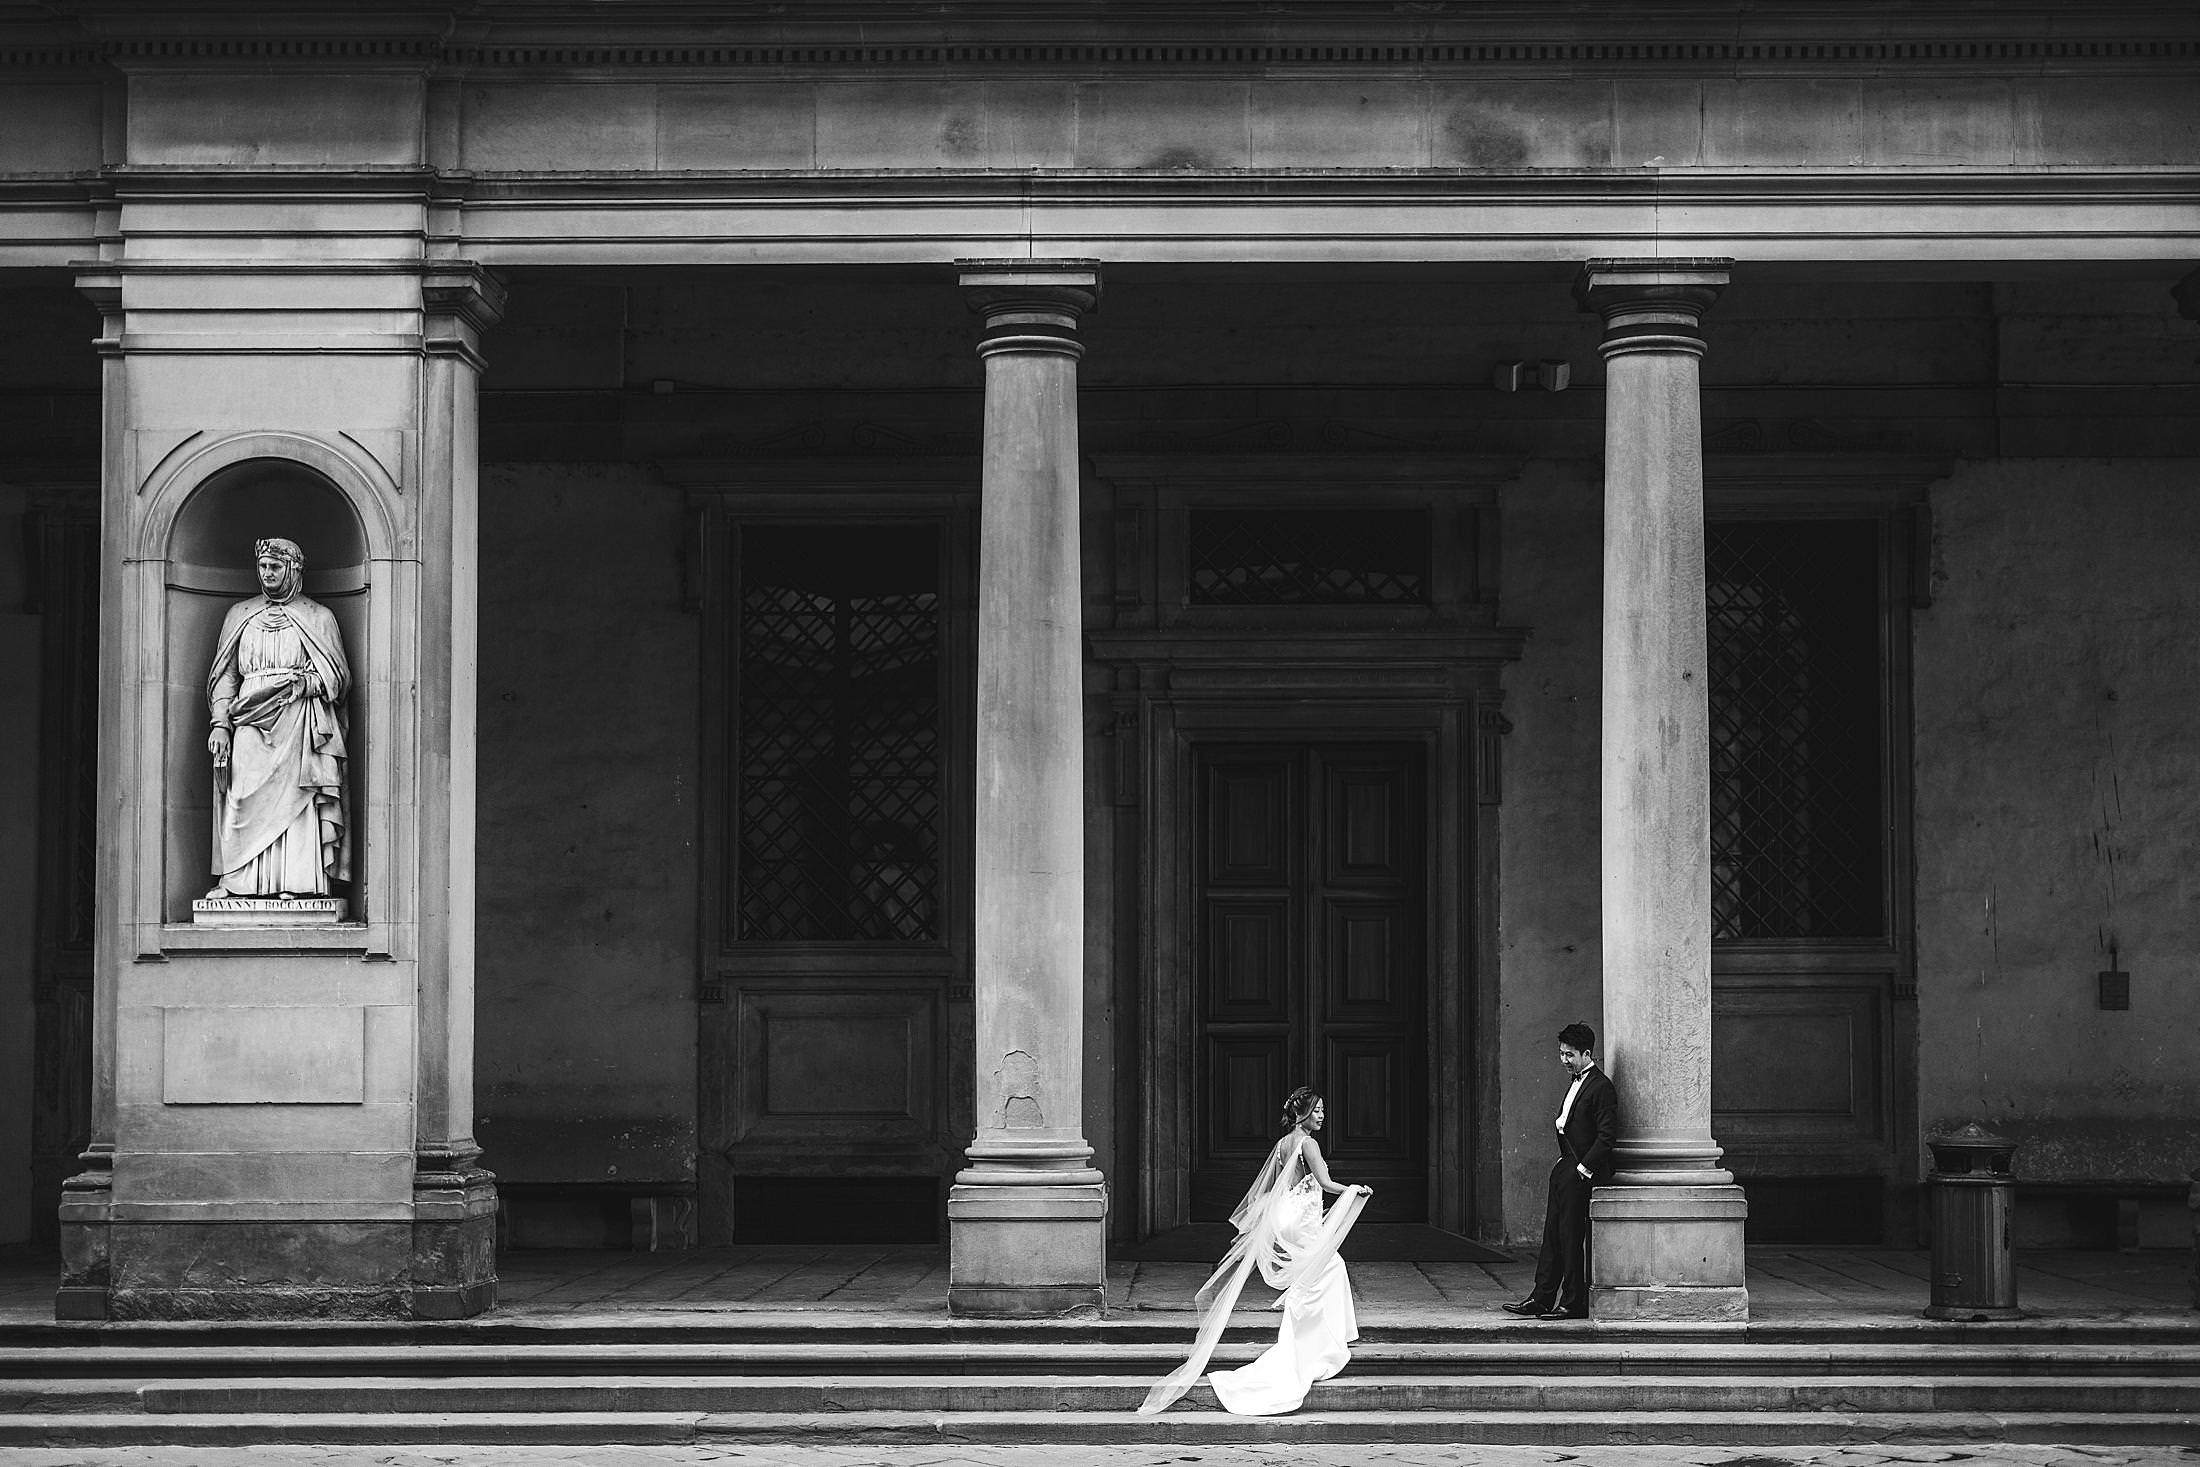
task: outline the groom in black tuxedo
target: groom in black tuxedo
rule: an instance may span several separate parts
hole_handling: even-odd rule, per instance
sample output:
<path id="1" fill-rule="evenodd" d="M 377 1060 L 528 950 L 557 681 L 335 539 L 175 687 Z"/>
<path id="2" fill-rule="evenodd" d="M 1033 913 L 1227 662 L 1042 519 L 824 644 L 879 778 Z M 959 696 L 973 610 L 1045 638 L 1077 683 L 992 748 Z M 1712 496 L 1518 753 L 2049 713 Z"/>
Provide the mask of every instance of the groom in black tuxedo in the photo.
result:
<path id="1" fill-rule="evenodd" d="M 1589 1208 L 1592 1186 L 1611 1177 L 1617 1128 L 1616 1088 L 1594 1059 L 1595 1033 L 1586 1023 L 1568 1024 L 1558 1035 L 1560 1061 L 1573 1078 L 1555 1121 L 1559 1157 L 1550 1175 L 1545 1225 L 1533 1290 L 1525 1299 L 1502 1306 L 1508 1313 L 1545 1320 L 1580 1319 L 1588 1316 Z"/>

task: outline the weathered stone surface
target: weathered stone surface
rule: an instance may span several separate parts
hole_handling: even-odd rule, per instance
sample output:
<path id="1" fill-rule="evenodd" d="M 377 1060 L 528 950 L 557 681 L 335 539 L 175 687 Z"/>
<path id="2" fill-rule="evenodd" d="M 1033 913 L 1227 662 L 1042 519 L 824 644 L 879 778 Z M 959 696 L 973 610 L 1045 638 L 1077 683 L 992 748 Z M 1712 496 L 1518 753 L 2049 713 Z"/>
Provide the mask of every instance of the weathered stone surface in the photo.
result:
<path id="1" fill-rule="evenodd" d="M 480 1141 L 499 1175 L 526 1182 L 693 1187 L 697 1108 L 696 1026 L 723 1019 L 724 1007 L 697 1010 L 694 965 L 702 864 L 694 830 L 702 688 L 697 672 L 702 626 L 648 567 L 677 567 L 686 523 L 681 493 L 640 467 L 530 464 L 491 467 L 485 474 L 481 739 L 504 752 L 481 770 L 480 837 L 507 856 L 482 863 L 476 1041 Z M 606 312 L 591 306 L 547 349 L 572 372 L 620 359 L 599 330 Z M 526 371 L 543 318 L 509 354 Z M 644 370 L 686 377 L 694 364 L 670 362 Z M 569 568 L 583 561 L 603 572 L 575 579 Z M 585 1005 L 591 1021 L 573 1023 L 574 1004 Z M 541 308 L 522 291 L 519 308 Z"/>
<path id="2" fill-rule="evenodd" d="M 214 1289 L 160 1287 L 143 1289 L 111 1288 L 106 1295 L 106 1318 L 118 1321 L 337 1319 L 395 1319 L 409 1316 L 405 1292 L 397 1289 L 344 1289 L 325 1286 L 260 1286 Z"/>
<path id="3" fill-rule="evenodd" d="M 977 1317 L 1043 1317 L 1096 1313 L 1103 1303 L 1106 1262 L 1104 1228 L 1107 1204 L 1104 1186 L 962 1185 L 952 1188 L 948 1206 L 952 1243 L 949 1302 L 951 1313 Z"/>
<path id="4" fill-rule="evenodd" d="M 1927 1132 L 1976 1118 L 2017 1143 L 2019 1180 L 2182 1182 L 2200 1149 L 2200 1027 L 2180 1019 L 2200 974 L 2200 913 L 2190 899 L 2191 710 L 2200 700 L 2200 670 L 2188 653 L 2200 617 L 2200 586 L 2184 569 L 2200 545 L 2200 518 L 2186 465 L 2046 460 L 1963 465 L 1934 489 L 1933 606 L 1916 619 L 1915 698 L 1920 1048 L 1919 1115 Z M 2094 973 L 2110 967 L 2110 941 L 2131 982 L 2130 1013 L 2100 1010 Z M 2066 327 L 2024 324 L 2024 359 L 2043 360 Z M 2076 901 L 2090 914 L 2076 929 L 2065 919 Z"/>
<path id="5" fill-rule="evenodd" d="M 496 1251 L 497 1195 L 492 1174 L 465 1160 L 444 1171 L 422 1171 L 416 1191 L 407 1309 L 415 1318 L 446 1319 L 470 1317 L 494 1306 L 497 1296 Z"/>
<path id="6" fill-rule="evenodd" d="M 171 1007 L 163 1011 L 162 1103 L 167 1104 L 361 1104 L 365 1098 L 365 1009 L 351 1006 L 296 1005 L 235 1009 Z"/>
<path id="7" fill-rule="evenodd" d="M 1746 1320 L 1749 1314 L 1744 1239 L 1747 1203 L 1740 1186 L 1667 1186 L 1598 1187 L 1591 1199 L 1591 1314 L 1600 1319 Z"/>

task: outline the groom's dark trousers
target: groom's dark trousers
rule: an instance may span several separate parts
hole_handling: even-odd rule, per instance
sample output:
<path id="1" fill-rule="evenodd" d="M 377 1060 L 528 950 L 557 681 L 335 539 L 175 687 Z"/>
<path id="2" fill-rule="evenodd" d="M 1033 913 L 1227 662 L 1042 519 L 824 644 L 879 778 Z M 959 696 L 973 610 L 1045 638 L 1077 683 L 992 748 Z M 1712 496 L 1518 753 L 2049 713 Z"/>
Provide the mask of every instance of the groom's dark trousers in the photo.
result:
<path id="1" fill-rule="evenodd" d="M 1531 1299 L 1547 1307 L 1585 1314 L 1588 1306 L 1589 1264 L 1589 1206 L 1593 1185 L 1610 1178 L 1617 1127 L 1616 1088 L 1599 1067 L 1589 1071 L 1568 1113 L 1564 1130 L 1556 1132 L 1560 1154 L 1550 1173 L 1543 1237 Z M 1585 1166 L 1592 1176 L 1580 1175 Z"/>

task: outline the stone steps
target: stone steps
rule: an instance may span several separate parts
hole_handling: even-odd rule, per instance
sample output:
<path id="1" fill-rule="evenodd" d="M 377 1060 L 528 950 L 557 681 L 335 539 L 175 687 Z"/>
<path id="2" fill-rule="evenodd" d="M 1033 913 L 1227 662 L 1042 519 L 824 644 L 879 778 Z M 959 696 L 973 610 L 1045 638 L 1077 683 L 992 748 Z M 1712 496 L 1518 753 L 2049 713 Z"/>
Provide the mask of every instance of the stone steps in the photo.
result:
<path id="1" fill-rule="evenodd" d="M 224 1378 L 229 1377 L 602 1375 L 614 1369 L 637 1375 L 723 1376 L 1047 1374 L 1162 1375 L 1181 1362 L 1185 1340 L 1161 1342 L 1064 1344 L 1007 1339 L 891 1347 L 841 1342 L 700 1346 L 684 1343 L 604 1345 L 283 1347 L 87 1346 L 0 1349 L 0 1381 L 26 1382 L 88 1377 Z M 1723 1344 L 1684 1342 L 1660 1345 L 1595 1341 L 1510 1344 L 1465 1339 L 1355 1344 L 1353 1371 L 1448 1376 L 1527 1374 L 1546 1376 L 1716 1375 L 1927 1372 L 1934 1375 L 2097 1375 L 2200 1376 L 2200 1331 L 2181 1345 Z M 1243 1363 L 1265 1348 L 1265 1339 L 1243 1334 L 1218 1346 L 1216 1364 Z"/>
<path id="2" fill-rule="evenodd" d="M 896 1317 L 858 1311 L 689 1311 L 648 1313 L 638 1307 L 626 1315 L 538 1319 L 483 1318 L 456 1322 L 269 1320 L 70 1322 L 14 1319 L 0 1324 L 0 1350 L 42 1350 L 77 1347 L 250 1350 L 357 1347 L 691 1346 L 839 1343 L 863 1346 L 1050 1344 L 1146 1345 L 1181 1350 L 1196 1322 L 1188 1311 L 1134 1312 L 1104 1319 L 1007 1321 Z M 1658 1348 L 1687 1343 L 1762 1346 L 1906 1345 L 2200 1345 L 2200 1315 L 1966 1323 L 1907 1319 L 1898 1325 L 1817 1321 L 1720 1325 L 1521 1322 L 1485 1309 L 1407 1322 L 1372 1322 L 1362 1307 L 1362 1345 L 1470 1342 L 1499 1346 L 1644 1346 Z M 1229 1338 L 1273 1338 L 1275 1314 L 1247 1308 L 1236 1316 Z"/>
<path id="3" fill-rule="evenodd" d="M 528 1443 L 667 1442 L 1443 1442 L 1532 1445 L 1658 1442 L 1744 1445 L 1996 1441 L 2110 1445 L 2200 1441 L 2200 1329 L 2032 1330 L 2019 1340 L 1927 1329 L 1802 1333 L 1760 1342 L 1741 1332 L 1552 1327 L 1515 1332 L 1476 1326 L 1369 1330 L 1345 1375 L 1315 1387 L 1305 1410 L 1289 1418 L 1247 1419 L 1222 1414 L 1204 1383 L 1161 1418 L 1133 1414 L 1152 1381 L 1179 1363 L 1190 1330 L 1184 1326 L 1026 1326 L 896 1323 L 883 1340 L 869 1327 L 758 1325 L 620 1331 L 611 1341 L 577 1340 L 553 1328 L 468 1344 L 401 1331 L 74 1330 L 38 1345 L 0 1347 L 0 1446 L 358 1442 Z M 1236 1325 L 1217 1353 L 1218 1366 L 1249 1361 L 1272 1339 L 1272 1324 Z"/>
<path id="4" fill-rule="evenodd" d="M 1119 1412 L 985 1412 L 705 1413 L 700 1412 L 243 1415 L 0 1415 L 0 1446 L 92 1447 L 366 1443 L 384 1445 L 803 1443 L 846 1445 L 1244 1443 L 1424 1443 L 1573 1446 L 1652 1443 L 1727 1446 L 1961 1443 L 1975 1455 L 1980 1444 L 2174 1445 L 2191 1443 L 2200 1419 L 2188 1413 L 2010 1411 L 1997 1413 L 1743 1412 L 1305 1412 L 1289 1417 L 1250 1419 L 1182 1409 L 1150 1418 Z"/>
<path id="5" fill-rule="evenodd" d="M 1104 1376 L 981 1375 L 958 1378 L 921 1374 L 781 1377 L 513 1377 L 491 1380 L 352 1378 L 153 1382 L 137 1386 L 140 1410 L 179 1415 L 550 1413 L 608 1414 L 695 1412 L 714 1414 L 895 1412 L 974 1413 L 1134 1411 L 1154 1380 L 1151 1374 Z M 1885 1375 L 1786 1377 L 1641 1376 L 1611 1380 L 1518 1375 L 1453 1378 L 1377 1373 L 1361 1367 L 1312 1388 L 1305 1409 L 1320 1412 L 1749 1412 L 1988 1413 L 2013 1411 L 2190 1413 L 2200 1421 L 2200 1379 L 2159 1380 L 2144 1376 L 1923 1378 Z M 1203 1385 L 1192 1405 L 1219 1410 Z"/>

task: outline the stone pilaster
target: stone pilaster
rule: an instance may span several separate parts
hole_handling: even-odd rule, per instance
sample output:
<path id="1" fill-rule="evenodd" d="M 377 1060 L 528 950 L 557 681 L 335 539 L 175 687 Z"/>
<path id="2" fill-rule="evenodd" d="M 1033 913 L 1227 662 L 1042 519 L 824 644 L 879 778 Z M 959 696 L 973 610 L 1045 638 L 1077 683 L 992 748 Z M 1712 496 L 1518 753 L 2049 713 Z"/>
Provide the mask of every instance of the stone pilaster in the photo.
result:
<path id="1" fill-rule="evenodd" d="M 1725 260 L 1592 260 L 1576 282 L 1576 299 L 1605 321 L 1606 400 L 1601 774 L 1603 1001 L 1608 1065 L 1620 1096 L 1620 1133 L 1614 1185 L 1598 1188 L 1592 1200 L 1592 1314 L 1607 1319 L 1741 1319 L 1748 1316 L 1742 1233 L 1746 1207 L 1710 1131 L 1711 951 L 1707 657 L 1700 383 L 1701 318 L 1729 279 Z"/>
<path id="2" fill-rule="evenodd" d="M 350 180 L 332 202 L 324 171 L 270 167 L 243 200 L 223 175 L 173 167 L 118 185 L 112 257 L 86 265 L 80 282 L 101 310 L 104 374 L 100 904 L 96 937 L 93 1144 L 59 1207 L 65 1267 L 55 1311 L 64 1317 L 455 1317 L 494 1302 L 494 1186 L 471 1135 L 478 336 L 497 316 L 502 290 L 482 269 L 430 254 L 426 176 L 401 171 Z M 237 921 L 193 911 L 211 879 L 207 675 L 225 610 L 252 592 L 251 547 L 264 534 L 296 539 L 306 556 L 304 589 L 337 623 L 351 673 L 341 712 L 348 870 L 337 875 L 340 921 Z M 143 137 L 218 125 L 226 92 L 160 92 Z"/>
<path id="3" fill-rule="evenodd" d="M 426 761 L 448 771 L 447 799 L 423 812 L 435 818 L 421 830 L 420 937 L 423 951 L 415 1090 L 413 1258 L 409 1307 L 415 1317 L 454 1318 L 478 1314 L 495 1303 L 496 1188 L 473 1136 L 473 1101 L 478 633 L 478 386 L 483 367 L 482 336 L 502 318 L 505 292 L 498 278 L 468 261 L 440 261 L 426 268 L 421 283 L 424 401 L 422 460 L 437 489 L 422 505 L 422 599 L 445 613 L 421 629 L 424 698 L 416 738 Z"/>
<path id="4" fill-rule="evenodd" d="M 115 1131 L 116 984 L 95 979 L 93 995 L 93 1041 L 92 1116 L 87 1148 L 80 1156 L 81 1170 L 64 1181 L 57 1214 L 63 1269 L 54 1304 L 58 1319 L 105 1319 L 111 1278 Z M 77 286 L 101 313 L 101 327 L 94 343 L 102 365 L 102 438 L 109 443 L 119 441 L 126 421 L 122 348 L 122 284 L 119 272 L 102 270 L 80 276 Z M 114 515 L 102 510 L 100 600 L 103 609 L 117 606 L 129 582 L 123 571 L 129 540 Z M 100 678 L 98 727 L 108 731 L 120 725 L 128 705 L 120 677 Z M 124 850 L 117 824 L 102 817 L 97 829 L 97 871 L 114 873 Z M 133 640 L 113 616 L 101 617 L 100 663 L 115 668 Z M 101 737 L 96 782 L 103 793 L 122 784 L 120 740 Z M 116 485 L 102 483 L 102 506 L 118 501 Z M 104 970 L 100 952 L 95 951 L 95 970 Z M 103 475 L 114 469 L 111 459 L 103 465 Z"/>
<path id="5" fill-rule="evenodd" d="M 976 1134 L 949 1198 L 952 1313 L 1026 1317 L 1098 1310 L 1104 1292 L 1106 1187 L 1083 1135 L 1083 747 L 1077 393 L 1078 319 L 1096 305 L 1101 284 L 1096 261 L 970 261 L 960 277 L 968 302 L 986 323 L 978 348 L 985 373 L 979 585 L 975 917 Z"/>

